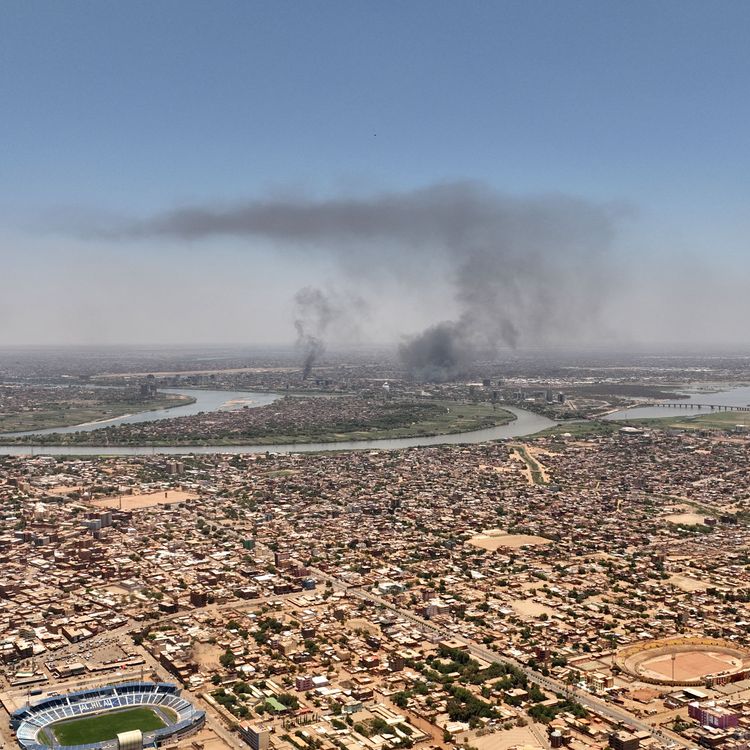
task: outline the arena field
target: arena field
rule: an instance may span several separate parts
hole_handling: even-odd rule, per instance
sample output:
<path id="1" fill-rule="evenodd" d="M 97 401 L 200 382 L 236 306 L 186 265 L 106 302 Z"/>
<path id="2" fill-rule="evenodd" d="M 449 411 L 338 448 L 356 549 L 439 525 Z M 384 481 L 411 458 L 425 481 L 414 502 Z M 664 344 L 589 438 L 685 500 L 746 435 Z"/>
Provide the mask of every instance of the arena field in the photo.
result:
<path id="1" fill-rule="evenodd" d="M 54 724 L 46 730 L 47 740 L 51 732 L 60 745 L 76 745 L 102 742 L 116 737 L 118 733 L 139 729 L 145 733 L 164 727 L 168 725 L 149 707 L 137 707 L 118 711 L 114 711 L 78 719 L 69 720 Z"/>
<path id="2" fill-rule="evenodd" d="M 700 638 L 672 638 L 634 644 L 619 651 L 614 661 L 623 671 L 644 682 L 660 684 L 691 685 L 708 685 L 717 680 L 721 681 L 730 679 L 735 675 L 744 674 L 750 667 L 750 652 L 732 643 L 716 639 Z"/>
<path id="3" fill-rule="evenodd" d="M 205 723 L 205 712 L 195 709 L 191 702 L 180 695 L 180 689 L 172 683 L 129 681 L 89 688 L 64 694 L 54 693 L 32 704 L 27 703 L 13 711 L 10 716 L 10 726 L 15 732 L 18 743 L 23 750 L 44 750 L 84 746 L 89 750 L 112 750 L 113 741 L 118 734 L 133 730 L 141 730 L 145 746 L 159 746 L 199 731 Z"/>
<path id="4" fill-rule="evenodd" d="M 676 681 L 689 681 L 728 670 L 741 667 L 742 661 L 727 654 L 696 651 L 686 651 L 688 652 L 663 655 L 642 661 L 639 665 L 642 674 L 651 673 L 660 678 L 674 679 Z"/>

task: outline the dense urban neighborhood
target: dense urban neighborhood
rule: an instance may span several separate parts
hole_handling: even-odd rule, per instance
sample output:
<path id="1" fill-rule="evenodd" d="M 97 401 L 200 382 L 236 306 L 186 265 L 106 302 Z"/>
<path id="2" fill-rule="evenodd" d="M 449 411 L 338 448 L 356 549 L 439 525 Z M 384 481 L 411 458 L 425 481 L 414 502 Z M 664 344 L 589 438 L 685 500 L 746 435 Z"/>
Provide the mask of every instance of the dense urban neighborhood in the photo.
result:
<path id="1" fill-rule="evenodd" d="M 750 736 L 749 557 L 750 477 L 747 434 L 623 428 L 604 436 L 566 433 L 476 445 L 305 455 L 284 454 L 97 457 L 6 457 L 1 459 L 0 658 L 4 665 L 3 705 L 10 714 L 36 697 L 125 679 L 176 682 L 205 713 L 204 741 L 282 750 L 465 746 L 485 750 L 515 747 L 636 748 L 653 746 L 746 748 Z"/>

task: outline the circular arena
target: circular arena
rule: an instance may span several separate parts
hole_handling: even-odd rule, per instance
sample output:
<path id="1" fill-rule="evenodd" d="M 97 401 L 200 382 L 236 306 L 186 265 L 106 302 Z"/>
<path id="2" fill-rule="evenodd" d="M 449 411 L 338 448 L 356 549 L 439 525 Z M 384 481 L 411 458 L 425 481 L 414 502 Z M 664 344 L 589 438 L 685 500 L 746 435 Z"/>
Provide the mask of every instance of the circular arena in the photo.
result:
<path id="1" fill-rule="evenodd" d="M 686 637 L 682 638 L 661 639 L 636 643 L 622 649 L 615 654 L 614 663 L 622 671 L 644 682 L 655 684 L 689 686 L 722 684 L 745 678 L 750 670 L 750 652 L 732 643 L 719 639 Z"/>
<path id="2" fill-rule="evenodd" d="M 143 745 L 159 745 L 168 739 L 178 739 L 197 731 L 205 722 L 205 712 L 195 709 L 189 701 L 180 696 L 180 690 L 176 685 L 168 683 L 130 682 L 48 697 L 38 702 L 15 711 L 11 716 L 10 724 L 21 747 L 25 750 L 46 750 L 62 748 L 76 748 L 80 750 L 116 750 L 119 744 L 118 735 L 125 736 L 141 731 Z"/>

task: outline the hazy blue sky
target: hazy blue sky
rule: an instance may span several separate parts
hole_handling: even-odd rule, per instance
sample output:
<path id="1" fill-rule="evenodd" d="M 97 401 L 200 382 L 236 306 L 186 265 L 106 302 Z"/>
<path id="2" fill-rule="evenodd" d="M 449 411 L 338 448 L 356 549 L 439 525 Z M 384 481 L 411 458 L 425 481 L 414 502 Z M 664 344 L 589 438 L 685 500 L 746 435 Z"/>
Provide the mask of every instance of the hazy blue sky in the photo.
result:
<path id="1" fill-rule="evenodd" d="M 185 206 L 213 207 L 276 196 L 304 195 L 322 198 L 398 193 L 448 181 L 476 181 L 507 196 L 564 193 L 612 210 L 617 218 L 612 250 L 627 295 L 603 312 L 606 331 L 625 340 L 707 337 L 717 328 L 725 339 L 748 341 L 747 271 L 750 264 L 750 3 L 673 1 L 361 2 L 91 1 L 5 0 L 0 7 L 0 254 L 3 293 L 0 299 L 0 343 L 64 341 L 292 341 L 291 298 L 301 284 L 352 287 L 352 272 L 340 274 L 336 257 L 313 251 L 289 255 L 262 237 L 223 235 L 194 239 L 158 235 L 133 238 L 81 237 L 86 228 L 148 217 Z M 390 340 L 443 317 L 451 283 L 438 274 L 415 298 L 404 295 L 398 278 L 359 283 L 372 309 L 362 328 L 369 339 Z M 680 286 L 654 292 L 647 271 L 681 262 Z M 700 281 L 703 305 L 691 301 Z"/>

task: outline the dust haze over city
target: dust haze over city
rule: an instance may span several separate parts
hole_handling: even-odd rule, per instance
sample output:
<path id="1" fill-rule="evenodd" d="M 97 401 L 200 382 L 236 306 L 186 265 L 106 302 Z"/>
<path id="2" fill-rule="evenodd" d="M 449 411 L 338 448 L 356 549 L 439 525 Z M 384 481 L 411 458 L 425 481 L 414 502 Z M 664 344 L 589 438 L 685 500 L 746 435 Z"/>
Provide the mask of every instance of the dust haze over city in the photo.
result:
<path id="1" fill-rule="evenodd" d="M 747 750 L 750 742 L 750 296 L 748 98 L 750 5 L 738 2 L 447 2 L 201 2 L 59 3 L 8 1 L 0 11 L 0 749 L 44 750 L 242 750 L 606 750 Z"/>

